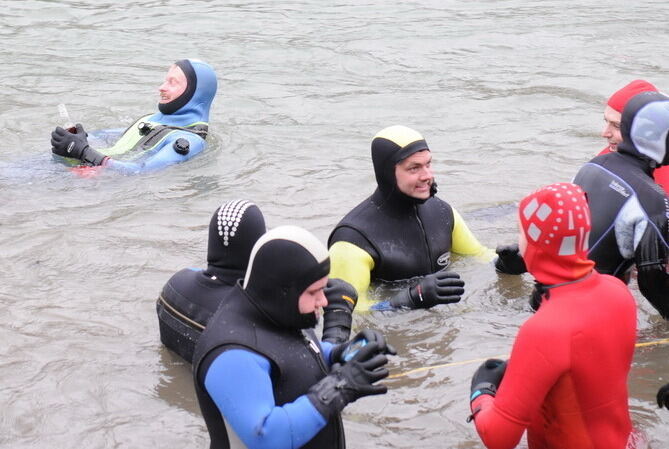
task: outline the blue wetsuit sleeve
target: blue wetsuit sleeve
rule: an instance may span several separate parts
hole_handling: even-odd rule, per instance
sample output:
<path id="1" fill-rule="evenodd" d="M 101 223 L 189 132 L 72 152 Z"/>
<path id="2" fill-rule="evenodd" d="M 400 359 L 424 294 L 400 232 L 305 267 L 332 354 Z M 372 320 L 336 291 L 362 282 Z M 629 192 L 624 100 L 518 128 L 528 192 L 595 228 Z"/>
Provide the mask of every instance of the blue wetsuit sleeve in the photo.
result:
<path id="1" fill-rule="evenodd" d="M 328 423 L 304 394 L 292 402 L 278 407 L 275 402 L 270 376 L 271 366 L 267 359 L 255 353 L 241 349 L 231 349 L 220 354 L 212 363 L 207 371 L 204 383 L 207 391 L 228 423 L 249 449 L 262 449 L 267 448 L 286 449 L 299 448 L 312 439 Z"/>
<path id="2" fill-rule="evenodd" d="M 381 311 L 385 311 L 397 309 L 389 302 L 391 301 L 387 300 L 386 301 L 382 301 L 378 302 L 370 307 L 371 310 Z"/>
<path id="3" fill-rule="evenodd" d="M 168 166 L 185 161 L 202 152 L 206 146 L 206 142 L 200 137 L 189 132 L 179 132 L 171 134 L 165 139 L 158 148 L 153 149 L 148 157 L 140 162 L 128 161 L 122 161 L 110 158 L 106 164 L 107 167 L 113 170 L 128 174 L 151 172 L 162 169 Z M 173 147 L 174 142 L 179 138 L 184 138 L 189 141 L 190 146 L 188 154 L 182 155 L 176 152 Z"/>
<path id="4" fill-rule="evenodd" d="M 320 341 L 320 343 L 324 360 L 328 363 L 328 367 L 332 365 L 332 361 L 330 359 L 331 353 L 334 346 L 334 344 L 330 343 L 331 342 Z"/>

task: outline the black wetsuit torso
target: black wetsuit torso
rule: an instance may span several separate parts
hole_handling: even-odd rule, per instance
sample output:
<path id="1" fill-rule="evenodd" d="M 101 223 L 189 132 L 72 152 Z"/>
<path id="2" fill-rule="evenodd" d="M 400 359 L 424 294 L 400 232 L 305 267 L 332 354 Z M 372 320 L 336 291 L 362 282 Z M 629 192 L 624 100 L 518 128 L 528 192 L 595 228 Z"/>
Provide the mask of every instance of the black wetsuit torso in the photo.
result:
<path id="1" fill-rule="evenodd" d="M 367 252 L 374 259 L 375 265 L 371 275 L 373 279 L 389 281 L 402 280 L 433 273 L 447 266 L 450 260 L 454 222 L 453 210 L 449 204 L 435 196 L 422 203 L 411 201 L 396 193 L 389 199 L 384 198 L 382 191 L 377 189 L 372 195 L 357 206 L 339 222 L 329 237 L 328 247 L 339 241 L 350 242 Z"/>
<path id="2" fill-rule="evenodd" d="M 171 277 L 163 288 L 156 305 L 159 321 L 161 340 L 164 345 L 181 356 L 188 362 L 192 362 L 193 352 L 202 331 L 218 308 L 221 302 L 234 286 L 236 281 L 244 276 L 244 272 L 239 270 L 223 269 L 210 266 L 206 271 L 187 269 L 182 269 Z"/>
<path id="3" fill-rule="evenodd" d="M 647 161 L 626 153 L 617 152 L 599 156 L 583 166 L 574 179 L 574 183 L 580 185 L 587 194 L 592 220 L 592 229 L 589 239 L 589 258 L 595 261 L 598 272 L 615 276 L 627 281 L 629 277 L 629 270 L 635 263 L 639 271 L 638 281 L 641 291 L 665 317 L 669 311 L 669 306 L 664 298 L 669 298 L 669 293 L 664 291 L 664 282 L 651 281 L 663 270 L 667 255 L 667 242 L 669 203 L 663 191 L 651 178 L 652 168 Z"/>
<path id="4" fill-rule="evenodd" d="M 270 322 L 250 301 L 241 287 L 237 285 L 210 321 L 196 348 L 193 366 L 196 380 L 195 385 L 197 395 L 211 438 L 211 448 L 230 448 L 230 442 L 224 418 L 204 387 L 204 381 L 209 367 L 219 354 L 228 349 L 239 348 L 249 350 L 261 355 L 270 361 L 272 386 L 276 405 L 280 406 L 294 401 L 300 396 L 306 394 L 310 387 L 326 376 L 328 369 L 320 351 L 313 350 L 319 345 L 313 331 L 279 327 Z M 310 449 L 345 448 L 343 425 L 340 417 L 337 413 L 315 437 L 302 447 Z"/>

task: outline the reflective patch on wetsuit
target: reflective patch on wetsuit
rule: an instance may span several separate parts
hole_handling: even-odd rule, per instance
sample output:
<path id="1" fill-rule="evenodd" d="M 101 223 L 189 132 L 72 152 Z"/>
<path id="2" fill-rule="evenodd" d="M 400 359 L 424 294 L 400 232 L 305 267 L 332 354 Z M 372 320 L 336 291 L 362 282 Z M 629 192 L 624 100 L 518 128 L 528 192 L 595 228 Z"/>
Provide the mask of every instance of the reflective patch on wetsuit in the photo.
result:
<path id="1" fill-rule="evenodd" d="M 541 234 L 541 230 L 533 223 L 532 222 L 529 226 L 527 231 L 532 240 L 537 242 Z"/>
<path id="2" fill-rule="evenodd" d="M 631 195 L 630 194 L 625 187 L 615 180 L 612 180 L 608 186 L 611 189 L 617 192 L 623 196 L 623 197 L 627 198 Z"/>
<path id="3" fill-rule="evenodd" d="M 523 213 L 526 219 L 529 219 L 534 213 L 537 210 L 538 206 L 538 202 L 535 197 L 527 204 L 528 205 L 524 208 Z"/>
<path id="4" fill-rule="evenodd" d="M 576 254 L 576 236 L 565 236 L 562 240 L 558 253 L 559 256 L 568 256 Z"/>
<path id="5" fill-rule="evenodd" d="M 628 259 L 633 259 L 635 251 L 648 224 L 647 218 L 641 205 L 635 195 L 624 204 L 615 220 L 615 235 L 619 251 L 623 258 Z"/>
<path id="6" fill-rule="evenodd" d="M 541 221 L 545 221 L 552 211 L 551 207 L 546 204 L 542 204 L 537 212 L 537 216 Z M 569 228 L 572 229 L 574 228 Z"/>

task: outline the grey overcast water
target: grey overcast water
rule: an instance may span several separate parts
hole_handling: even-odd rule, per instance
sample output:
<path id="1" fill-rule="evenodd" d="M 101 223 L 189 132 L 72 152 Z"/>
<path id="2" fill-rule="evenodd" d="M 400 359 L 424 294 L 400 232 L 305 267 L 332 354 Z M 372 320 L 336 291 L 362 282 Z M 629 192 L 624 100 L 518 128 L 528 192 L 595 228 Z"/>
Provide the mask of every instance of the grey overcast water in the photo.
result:
<path id="1" fill-rule="evenodd" d="M 8 448 L 207 448 L 209 438 L 195 398 L 190 369 L 160 345 L 154 302 L 165 281 L 180 268 L 205 265 L 207 228 L 211 214 L 224 201 L 241 197 L 259 204 L 270 227 L 292 223 L 307 228 L 325 242 L 334 223 L 375 188 L 369 146 L 372 136 L 383 127 L 400 123 L 422 131 L 432 150 L 440 195 L 460 211 L 478 238 L 489 247 L 516 240 L 516 201 L 540 185 L 570 180 L 580 166 L 605 146 L 600 133 L 604 103 L 609 94 L 634 78 L 645 78 L 664 90 L 669 87 L 668 1 L 487 0 L 363 1 L 70 1 L 0 0 L 0 265 L 0 341 L 0 446 Z M 409 372 L 416 369 L 508 353 L 519 325 L 531 314 L 527 301 L 532 283 L 530 277 L 497 277 L 491 265 L 460 257 L 453 266 L 468 283 L 462 302 L 425 311 L 356 314 L 354 326 L 382 328 L 401 354 L 390 361 L 389 394 L 360 400 L 344 412 L 348 448 L 483 448 L 472 423 L 466 423 L 470 377 L 480 361 Z M 190 162 L 152 174 L 127 176 L 106 172 L 92 179 L 79 178 L 51 160 L 49 134 L 61 122 L 56 105 L 65 102 L 73 119 L 92 129 L 123 127 L 156 108 L 158 88 L 170 63 L 186 57 L 204 59 L 216 69 L 220 86 L 211 114 L 209 148 Z M 648 434 L 652 448 L 668 448 L 669 410 L 659 410 L 653 400 L 659 386 L 669 381 L 669 345 L 655 344 L 637 349 L 629 381 L 631 415 L 636 426 Z M 669 337 L 669 323 L 662 321 L 632 284 L 638 303 L 638 341 L 655 342 Z"/>

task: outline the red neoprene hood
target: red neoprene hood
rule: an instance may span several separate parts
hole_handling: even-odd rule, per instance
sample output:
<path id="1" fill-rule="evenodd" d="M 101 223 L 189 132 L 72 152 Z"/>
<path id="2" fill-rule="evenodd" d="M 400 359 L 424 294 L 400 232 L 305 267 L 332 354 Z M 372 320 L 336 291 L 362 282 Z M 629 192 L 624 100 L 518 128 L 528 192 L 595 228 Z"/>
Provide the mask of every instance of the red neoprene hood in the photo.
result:
<path id="1" fill-rule="evenodd" d="M 528 271 L 541 283 L 551 285 L 576 280 L 588 274 L 594 268 L 594 262 L 587 258 L 589 236 L 591 228 L 590 213 L 584 192 L 579 186 L 569 183 L 555 183 L 541 188 L 527 196 L 520 202 L 519 209 L 520 226 L 527 242 L 524 258 Z"/>
<path id="2" fill-rule="evenodd" d="M 657 91 L 657 88 L 652 84 L 644 80 L 634 80 L 611 95 L 607 102 L 608 106 L 621 113 L 629 100 L 634 96 L 639 93 L 650 91 Z"/>

